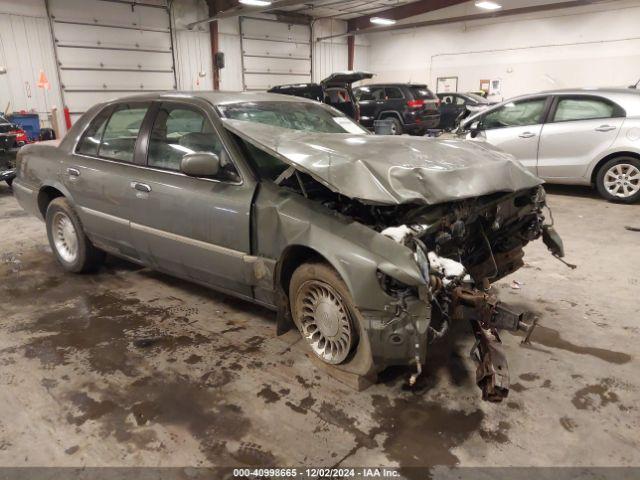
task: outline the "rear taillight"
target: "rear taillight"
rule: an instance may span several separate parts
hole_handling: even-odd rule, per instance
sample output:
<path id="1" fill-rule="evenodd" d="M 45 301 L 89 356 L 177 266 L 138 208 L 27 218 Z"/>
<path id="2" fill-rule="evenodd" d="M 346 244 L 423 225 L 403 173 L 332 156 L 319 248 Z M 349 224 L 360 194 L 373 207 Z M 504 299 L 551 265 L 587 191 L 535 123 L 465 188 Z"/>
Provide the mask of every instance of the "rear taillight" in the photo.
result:
<path id="1" fill-rule="evenodd" d="M 407 101 L 407 106 L 411 108 L 420 108 L 424 107 L 425 103 L 423 99 L 414 99 L 416 100 L 411 100 Z"/>

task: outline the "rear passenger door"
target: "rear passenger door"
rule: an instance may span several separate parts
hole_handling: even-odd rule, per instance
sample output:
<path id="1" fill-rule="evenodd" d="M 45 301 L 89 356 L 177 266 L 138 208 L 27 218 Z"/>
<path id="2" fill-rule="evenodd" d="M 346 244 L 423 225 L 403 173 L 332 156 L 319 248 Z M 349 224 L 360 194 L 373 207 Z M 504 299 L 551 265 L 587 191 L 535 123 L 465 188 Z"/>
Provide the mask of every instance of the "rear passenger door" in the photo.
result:
<path id="1" fill-rule="evenodd" d="M 63 167 L 62 174 L 62 182 L 72 195 L 73 201 L 87 233 L 93 242 L 98 246 L 136 260 L 139 258 L 133 242 L 129 228 L 129 222 L 134 196 L 129 185 L 129 179 L 137 169 L 135 154 L 140 128 L 151 103 L 128 102 L 105 107 L 89 124 L 77 145 L 73 154 Z"/>
<path id="2" fill-rule="evenodd" d="M 244 276 L 244 257 L 250 253 L 250 212 L 255 183 L 252 179 L 241 178 L 212 120 L 211 114 L 201 107 L 186 102 L 170 101 L 155 105 L 153 113 L 145 124 L 144 142 L 148 153 L 146 168 L 139 169 L 129 180 L 136 197 L 131 226 L 136 247 L 156 269 L 250 297 L 252 292 Z M 195 152 L 207 152 L 217 154 L 224 166 L 216 176 L 198 178 L 185 175 L 179 170 L 183 155 Z"/>
<path id="3" fill-rule="evenodd" d="M 401 89 L 397 87 L 385 87 L 385 102 L 382 109 L 384 111 L 391 111 L 395 112 L 399 114 L 405 110 L 406 106 L 406 102 L 405 97 Z M 400 118 L 404 123 L 405 119 L 400 114 Z"/>
<path id="4" fill-rule="evenodd" d="M 554 103 L 549 119 L 542 129 L 538 160 L 538 173 L 541 177 L 549 179 L 571 178 L 578 179 L 585 176 L 592 161 L 602 156 L 616 139 L 625 118 L 625 112 L 621 107 L 607 99 L 592 95 L 573 95 L 569 96 L 559 96 Z"/>

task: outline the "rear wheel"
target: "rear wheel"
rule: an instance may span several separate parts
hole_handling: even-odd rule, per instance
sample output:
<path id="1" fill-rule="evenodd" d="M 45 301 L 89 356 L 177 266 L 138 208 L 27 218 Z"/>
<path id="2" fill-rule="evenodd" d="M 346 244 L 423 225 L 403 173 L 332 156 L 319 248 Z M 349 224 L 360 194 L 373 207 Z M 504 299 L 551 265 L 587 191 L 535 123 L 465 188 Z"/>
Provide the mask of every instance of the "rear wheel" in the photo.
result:
<path id="1" fill-rule="evenodd" d="M 596 186 L 601 196 L 610 201 L 625 203 L 634 203 L 640 200 L 640 160 L 632 157 L 617 157 L 606 162 L 599 170 L 596 179 Z"/>
<path id="2" fill-rule="evenodd" d="M 58 261 L 65 270 L 76 273 L 82 273 L 96 270 L 104 261 L 105 253 L 95 247 L 84 233 L 80 220 L 67 199 L 63 197 L 57 197 L 48 204 L 45 218 L 49 243 Z"/>
<path id="3" fill-rule="evenodd" d="M 394 135 L 401 135 L 403 132 L 403 126 L 399 119 L 391 117 L 386 119 L 387 120 L 391 122 L 391 133 Z"/>
<path id="4" fill-rule="evenodd" d="M 292 275 L 289 292 L 291 310 L 294 321 L 301 334 L 315 355 L 328 364 L 337 365 L 346 361 L 357 342 L 357 330 L 353 320 L 354 305 L 346 286 L 338 274 L 330 267 L 321 263 L 302 264 Z"/>

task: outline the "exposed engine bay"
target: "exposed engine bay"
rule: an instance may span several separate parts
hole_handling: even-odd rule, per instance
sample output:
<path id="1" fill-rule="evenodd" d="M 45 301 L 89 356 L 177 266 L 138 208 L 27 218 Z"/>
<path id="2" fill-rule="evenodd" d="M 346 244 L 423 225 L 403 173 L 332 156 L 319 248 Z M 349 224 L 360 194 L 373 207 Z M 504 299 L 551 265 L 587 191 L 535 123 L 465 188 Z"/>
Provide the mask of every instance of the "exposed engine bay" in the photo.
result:
<path id="1" fill-rule="evenodd" d="M 564 256 L 561 238 L 555 233 L 552 224 L 545 224 L 544 210 L 546 206 L 544 189 L 540 186 L 511 193 L 499 193 L 431 206 L 405 204 L 394 206 L 368 205 L 332 192 L 309 176 L 292 168 L 283 174 L 277 183 L 295 190 L 306 197 L 320 202 L 326 207 L 340 214 L 365 225 L 411 249 L 427 287 L 408 287 L 379 271 L 379 279 L 384 290 L 398 300 L 398 315 L 406 314 L 406 303 L 417 298 L 432 305 L 427 344 L 446 336 L 452 322 L 468 320 L 476 340 L 471 355 L 476 364 L 476 380 L 485 400 L 499 402 L 508 395 L 509 387 L 508 365 L 502 349 L 499 333 L 500 329 L 529 331 L 535 326 L 525 323 L 521 315 L 514 313 L 501 302 L 491 287 L 493 283 L 523 267 L 524 245 L 541 237 L 554 256 Z M 422 371 L 420 342 L 415 338 L 415 372 L 408 382 L 413 385 Z"/>

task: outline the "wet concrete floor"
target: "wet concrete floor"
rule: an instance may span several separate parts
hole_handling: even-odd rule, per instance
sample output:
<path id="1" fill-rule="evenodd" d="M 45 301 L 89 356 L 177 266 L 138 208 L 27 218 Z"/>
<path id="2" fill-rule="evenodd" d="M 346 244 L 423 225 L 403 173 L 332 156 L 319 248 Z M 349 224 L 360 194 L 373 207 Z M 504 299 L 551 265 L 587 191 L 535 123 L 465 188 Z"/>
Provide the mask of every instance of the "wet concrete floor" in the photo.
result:
<path id="1" fill-rule="evenodd" d="M 613 466 L 640 465 L 640 318 L 637 307 L 640 296 L 640 233 L 624 230 L 624 225 L 640 226 L 640 206 L 612 205 L 581 188 L 551 187 L 549 197 L 559 233 L 564 237 L 568 260 L 580 267 L 572 271 L 548 255 L 540 242 L 526 247 L 526 267 L 499 283 L 502 298 L 540 318 L 530 346 L 520 346 L 521 335 L 503 334 L 513 385 L 508 399 L 501 404 L 484 403 L 474 383 L 474 367 L 467 354 L 473 342 L 466 325 L 457 325 L 450 336 L 432 348 L 425 374 L 414 389 L 407 388 L 408 369 L 391 369 L 383 373 L 379 384 L 357 393 L 318 370 L 295 335 L 276 338 L 273 312 L 113 258 L 96 275 L 66 275 L 49 252 L 43 223 L 24 214 L 4 184 L 0 190 L 0 465 L 115 466 L 417 466 L 452 465 L 475 466 Z M 520 289 L 512 288 L 514 278 L 522 284 Z"/>

